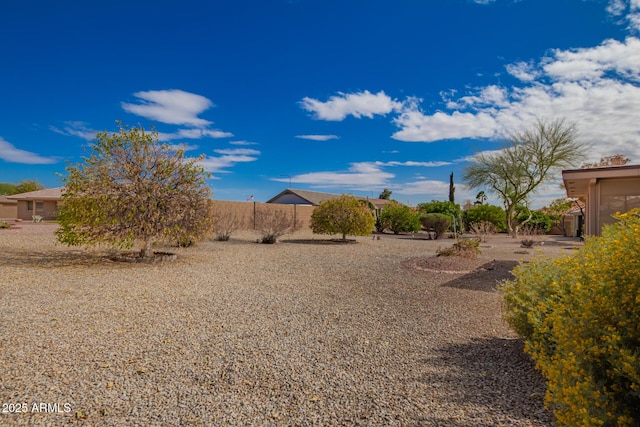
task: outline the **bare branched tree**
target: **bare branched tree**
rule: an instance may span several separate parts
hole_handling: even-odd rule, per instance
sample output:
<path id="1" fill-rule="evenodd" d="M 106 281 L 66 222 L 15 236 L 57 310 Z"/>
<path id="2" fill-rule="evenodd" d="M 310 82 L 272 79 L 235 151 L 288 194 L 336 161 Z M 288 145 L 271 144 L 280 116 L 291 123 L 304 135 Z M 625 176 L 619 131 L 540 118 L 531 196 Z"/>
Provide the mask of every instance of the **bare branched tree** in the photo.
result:
<path id="1" fill-rule="evenodd" d="M 515 208 L 519 204 L 526 204 L 529 195 L 553 173 L 559 169 L 575 165 L 582 157 L 582 146 L 577 140 L 577 128 L 575 124 L 567 124 L 562 119 L 548 123 L 539 119 L 534 127 L 522 133 L 515 134 L 508 145 L 497 153 L 476 155 L 474 161 L 465 169 L 464 180 L 471 188 L 486 188 L 497 194 L 503 201 L 506 213 L 507 230 L 513 237 L 517 237 L 518 227 Z"/>
<path id="2" fill-rule="evenodd" d="M 215 240 L 222 241 L 227 241 L 231 238 L 232 233 L 243 228 L 246 224 L 246 218 L 230 210 L 216 210 L 214 215 L 215 217 L 213 226 L 215 234 Z"/>
<path id="3" fill-rule="evenodd" d="M 297 228 L 293 216 L 284 211 L 270 210 L 259 210 L 255 215 L 256 230 L 260 232 L 261 236 L 260 242 L 271 244 L 276 243 L 281 236 L 294 232 Z"/>

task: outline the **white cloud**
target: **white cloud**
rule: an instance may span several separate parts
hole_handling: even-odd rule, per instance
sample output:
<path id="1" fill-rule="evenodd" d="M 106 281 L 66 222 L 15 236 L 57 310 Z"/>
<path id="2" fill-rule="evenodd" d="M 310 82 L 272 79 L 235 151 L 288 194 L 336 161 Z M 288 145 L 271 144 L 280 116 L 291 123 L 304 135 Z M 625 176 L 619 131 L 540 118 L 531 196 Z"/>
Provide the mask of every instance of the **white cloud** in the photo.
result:
<path id="1" fill-rule="evenodd" d="M 518 62 L 513 64 L 508 64 L 506 67 L 507 72 L 511 75 L 520 80 L 524 82 L 530 82 L 536 79 L 540 74 L 539 72 L 532 63 L 522 62 Z"/>
<path id="2" fill-rule="evenodd" d="M 609 0 L 609 3 L 607 7 L 607 12 L 616 18 L 620 18 L 627 23 L 627 28 L 633 32 L 640 32 L 640 0 Z"/>
<path id="3" fill-rule="evenodd" d="M 205 127 L 213 123 L 212 122 L 199 118 L 199 114 L 214 106 L 213 102 L 203 96 L 179 90 L 161 90 L 157 91 L 142 91 L 133 94 L 137 99 L 138 104 L 121 102 L 122 108 L 127 112 L 153 120 L 168 124 L 183 125 L 191 125 L 197 127 Z"/>
<path id="4" fill-rule="evenodd" d="M 234 145 L 242 146 L 259 145 L 258 143 L 254 142 L 246 141 L 242 140 L 239 140 L 235 141 L 230 141 L 229 144 Z"/>
<path id="5" fill-rule="evenodd" d="M 199 139 L 207 137 L 212 138 L 223 138 L 232 137 L 234 134 L 215 129 L 210 129 L 190 128 L 188 129 L 179 129 L 178 131 L 171 133 L 165 133 L 159 132 L 159 141 L 169 141 L 179 139 Z"/>
<path id="6" fill-rule="evenodd" d="M 449 139 L 474 138 L 488 138 L 496 135 L 497 125 L 494 117 L 486 113 L 463 113 L 456 111 L 450 113 L 438 112 L 432 115 L 426 115 L 418 109 L 407 109 L 393 121 L 402 129 L 393 134 L 392 138 L 403 141 L 412 142 L 430 142 Z"/>
<path id="7" fill-rule="evenodd" d="M 0 159 L 10 163 L 31 164 L 52 164 L 57 162 L 57 159 L 49 157 L 44 157 L 32 152 L 27 151 L 16 148 L 15 146 L 4 139 L 5 138 L 0 137 Z"/>
<path id="8" fill-rule="evenodd" d="M 296 135 L 295 137 L 300 139 L 304 139 L 316 141 L 326 141 L 334 139 L 339 139 L 339 137 L 335 135 Z"/>
<path id="9" fill-rule="evenodd" d="M 340 92 L 339 95 L 330 97 L 328 101 L 324 102 L 312 98 L 306 97 L 300 102 L 302 108 L 309 112 L 313 113 L 314 117 L 318 119 L 330 121 L 342 121 L 349 115 L 359 118 L 364 117 L 373 118 L 374 115 L 385 115 L 393 111 L 399 110 L 402 106 L 402 104 L 386 95 L 383 91 L 373 94 L 366 90 L 361 92 L 347 94 Z"/>
<path id="10" fill-rule="evenodd" d="M 227 169 L 232 167 L 239 163 L 247 163 L 257 161 L 261 152 L 257 150 L 238 148 L 236 149 L 215 149 L 214 152 L 222 156 L 208 156 L 199 162 L 209 173 L 229 173 Z"/>
<path id="11" fill-rule="evenodd" d="M 549 119 L 562 118 L 578 124 L 580 140 L 593 146 L 588 150 L 589 159 L 597 160 L 602 156 L 614 153 L 626 154 L 635 162 L 640 161 L 640 78 L 640 38 L 629 37 L 624 41 L 607 40 L 595 47 L 567 50 L 555 50 L 537 63 L 519 63 L 507 68 L 512 75 L 520 78 L 521 85 L 508 88 L 491 85 L 478 89 L 456 99 L 448 100 L 448 106 L 455 106 L 455 111 L 440 111 L 426 115 L 415 101 L 406 103 L 402 113 L 393 120 L 400 129 L 392 137 L 401 141 L 428 142 L 450 139 L 473 138 L 500 138 L 531 126 L 537 117 Z"/>
<path id="12" fill-rule="evenodd" d="M 75 136 L 79 137 L 88 141 L 95 139 L 97 131 L 93 129 L 89 128 L 87 123 L 80 121 L 67 121 L 64 128 L 60 129 L 54 126 L 50 126 L 50 130 L 63 135 L 70 136 Z"/>
<path id="13" fill-rule="evenodd" d="M 261 153 L 260 151 L 253 149 L 233 148 L 235 149 L 216 149 L 213 151 L 219 154 L 230 155 L 260 155 Z"/>
<path id="14" fill-rule="evenodd" d="M 394 161 L 384 162 L 376 161 L 375 164 L 379 166 L 388 166 L 393 167 L 397 166 L 418 167 L 437 167 L 441 166 L 450 165 L 452 162 L 440 161 L 419 162 L 417 161 L 404 161 L 406 162 Z"/>
<path id="15" fill-rule="evenodd" d="M 389 181 L 396 175 L 383 171 L 379 166 L 374 163 L 368 162 L 351 163 L 347 171 L 337 171 L 315 172 L 291 176 L 291 178 L 272 178 L 273 181 L 284 182 L 300 183 L 323 187 L 342 187 L 361 190 L 374 189 L 389 185 Z"/>
<path id="16" fill-rule="evenodd" d="M 490 4 L 495 2 L 495 0 L 471 0 L 475 3 L 485 5 Z"/>

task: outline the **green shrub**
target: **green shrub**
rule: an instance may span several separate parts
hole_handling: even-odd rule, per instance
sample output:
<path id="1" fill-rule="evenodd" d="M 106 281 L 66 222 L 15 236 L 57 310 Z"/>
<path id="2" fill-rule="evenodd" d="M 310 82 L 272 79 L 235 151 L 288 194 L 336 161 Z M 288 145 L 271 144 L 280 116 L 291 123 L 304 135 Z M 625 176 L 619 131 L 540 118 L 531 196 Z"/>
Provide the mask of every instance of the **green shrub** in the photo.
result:
<path id="1" fill-rule="evenodd" d="M 343 195 L 338 198 L 323 201 L 319 206 L 315 208 L 311 216 L 310 227 L 314 233 L 321 234 L 342 234 L 342 239 L 345 240 L 347 235 L 364 236 L 371 234 L 374 228 L 375 222 L 375 218 L 370 208 L 354 197 L 350 195 Z"/>
<path id="2" fill-rule="evenodd" d="M 422 215 L 420 219 L 423 227 L 428 231 L 433 230 L 435 234 L 435 239 L 440 238 L 449 228 L 451 224 L 451 220 L 449 216 L 444 214 L 434 213 L 430 213 Z"/>
<path id="3" fill-rule="evenodd" d="M 379 220 L 383 230 L 389 228 L 394 234 L 398 234 L 401 232 L 415 232 L 420 231 L 421 227 L 420 218 L 419 214 L 414 210 L 405 205 L 395 202 L 385 205 L 380 214 Z"/>
<path id="4" fill-rule="evenodd" d="M 10 228 L 11 225 L 9 223 L 2 221 L 0 221 L 0 229 L 5 229 Z"/>
<path id="5" fill-rule="evenodd" d="M 458 232 L 462 229 L 461 210 L 459 205 L 450 201 L 441 201 L 433 200 L 430 202 L 422 203 L 418 204 L 416 208 L 421 215 L 432 213 L 437 213 L 447 215 L 451 223 L 452 217 L 456 222 L 456 229 Z M 454 224 L 450 224 L 451 227 Z"/>
<path id="6" fill-rule="evenodd" d="M 533 229 L 539 234 L 544 234 L 550 231 L 553 222 L 550 216 L 543 212 L 537 211 L 531 211 L 523 206 L 519 205 L 516 208 L 518 224 L 524 223 L 528 228 Z"/>
<path id="7" fill-rule="evenodd" d="M 583 248 L 574 254 L 556 259 L 543 259 L 518 267 L 514 270 L 515 280 L 506 282 L 500 289 L 504 299 L 505 318 L 513 328 L 525 338 L 525 349 L 533 358 L 547 381 L 546 403 L 553 409 L 559 425 L 602 426 L 640 426 L 640 290 L 640 208 L 615 217 L 621 221 L 603 229 L 602 237 L 587 238 Z"/>
<path id="8" fill-rule="evenodd" d="M 437 256 L 459 256 L 461 257 L 475 259 L 481 252 L 479 248 L 480 240 L 473 238 L 475 239 L 469 239 L 459 240 L 451 247 L 443 249 L 437 249 Z"/>
<path id="9" fill-rule="evenodd" d="M 494 225 L 498 231 L 502 232 L 506 231 L 506 215 L 504 210 L 498 206 L 484 205 L 475 205 L 471 207 L 463 212 L 463 219 L 467 230 L 471 229 L 471 224 L 484 222 L 488 222 Z"/>

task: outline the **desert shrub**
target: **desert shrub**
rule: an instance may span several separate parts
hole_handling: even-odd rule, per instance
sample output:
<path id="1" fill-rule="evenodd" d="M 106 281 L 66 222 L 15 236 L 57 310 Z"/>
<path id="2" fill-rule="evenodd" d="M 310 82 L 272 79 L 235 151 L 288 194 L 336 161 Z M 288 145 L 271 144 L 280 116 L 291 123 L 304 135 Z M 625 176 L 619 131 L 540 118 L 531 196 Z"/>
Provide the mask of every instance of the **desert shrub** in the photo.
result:
<path id="1" fill-rule="evenodd" d="M 274 210 L 261 210 L 257 212 L 255 217 L 256 229 L 261 234 L 261 238 L 259 240 L 261 243 L 272 244 L 276 243 L 280 237 L 286 234 L 294 232 L 296 229 L 292 215 L 289 215 L 287 212 Z"/>
<path id="2" fill-rule="evenodd" d="M 429 213 L 422 215 L 420 219 L 423 227 L 428 231 L 433 230 L 436 239 L 440 238 L 449 228 L 451 224 L 451 220 L 449 216 L 444 214 L 434 213 Z"/>
<path id="3" fill-rule="evenodd" d="M 5 229 L 10 228 L 11 225 L 8 222 L 0 221 L 0 229 Z"/>
<path id="4" fill-rule="evenodd" d="M 496 227 L 497 231 L 502 232 L 506 231 L 506 215 L 504 210 L 500 207 L 492 205 L 475 205 L 471 207 L 463 212 L 463 218 L 466 228 L 470 229 L 471 224 L 483 222 L 488 222 L 492 224 Z"/>
<path id="5" fill-rule="evenodd" d="M 380 214 L 380 222 L 382 225 L 383 230 L 389 228 L 394 234 L 398 234 L 401 232 L 416 232 L 421 230 L 420 216 L 416 211 L 400 203 L 395 202 L 385 205 Z"/>
<path id="6" fill-rule="evenodd" d="M 488 221 L 482 221 L 470 224 L 469 229 L 470 233 L 474 235 L 479 241 L 483 242 L 487 242 L 491 236 L 495 234 L 497 230 L 496 226 L 492 223 Z"/>
<path id="7" fill-rule="evenodd" d="M 525 338 L 525 350 L 532 356 L 547 382 L 546 404 L 553 409 L 559 425 L 602 426 L 640 426 L 640 286 L 640 209 L 635 209 L 625 214 L 615 215 L 619 222 L 603 228 L 602 237 L 587 238 L 584 247 L 573 254 L 556 259 L 541 259 L 514 269 L 515 279 L 504 283 L 500 289 L 503 299 L 505 318 L 513 328 Z"/>
<path id="8" fill-rule="evenodd" d="M 228 241 L 233 233 L 243 227 L 245 223 L 245 218 L 230 210 L 225 211 L 220 211 L 216 212 L 214 222 L 213 224 L 215 236 L 215 240 L 220 241 Z"/>
<path id="9" fill-rule="evenodd" d="M 323 234 L 341 234 L 344 241 L 347 235 L 368 235 L 372 233 L 375 223 L 375 219 L 371 209 L 353 196 L 349 195 L 342 195 L 341 197 L 323 201 L 319 206 L 315 208 L 311 216 L 310 227 L 314 233 Z"/>
<path id="10" fill-rule="evenodd" d="M 462 239 L 464 240 L 459 240 L 451 247 L 437 250 L 437 256 L 459 256 L 461 257 L 475 259 L 480 253 L 479 244 L 481 242 L 477 239 Z"/>
<path id="11" fill-rule="evenodd" d="M 421 203 L 416 206 L 418 212 L 422 215 L 430 213 L 437 213 L 447 215 L 450 219 L 450 227 L 452 227 L 451 219 L 455 219 L 456 223 L 456 230 L 460 231 L 462 229 L 461 210 L 459 205 L 450 201 L 442 201 L 432 200 L 431 202 Z"/>

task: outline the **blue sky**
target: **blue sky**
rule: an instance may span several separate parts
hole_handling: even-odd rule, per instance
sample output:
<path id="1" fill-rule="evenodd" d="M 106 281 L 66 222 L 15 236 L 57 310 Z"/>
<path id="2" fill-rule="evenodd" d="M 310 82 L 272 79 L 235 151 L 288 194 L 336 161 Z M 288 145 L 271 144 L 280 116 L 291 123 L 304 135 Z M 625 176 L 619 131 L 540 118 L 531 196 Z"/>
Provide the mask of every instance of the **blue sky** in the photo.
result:
<path id="1" fill-rule="evenodd" d="M 165 142 L 184 145 L 188 156 L 204 155 L 215 199 L 265 201 L 287 187 L 376 197 L 385 187 L 393 190 L 393 198 L 413 205 L 426 201 L 447 199 L 449 174 L 454 172 L 457 202 L 475 198 L 477 190 L 465 188 L 459 178 L 474 153 L 499 149 L 505 136 L 532 126 L 536 119 L 564 119 L 577 123 L 588 160 L 619 152 L 640 164 L 640 0 L 182 0 L 110 0 L 79 1 L 4 0 L 0 20 L 0 183 L 34 178 L 48 187 L 59 186 L 66 162 L 78 163 L 97 130 L 116 131 L 116 119 L 127 125 L 155 126 Z M 552 183 L 535 195 L 533 205 L 542 205 L 563 193 Z"/>

